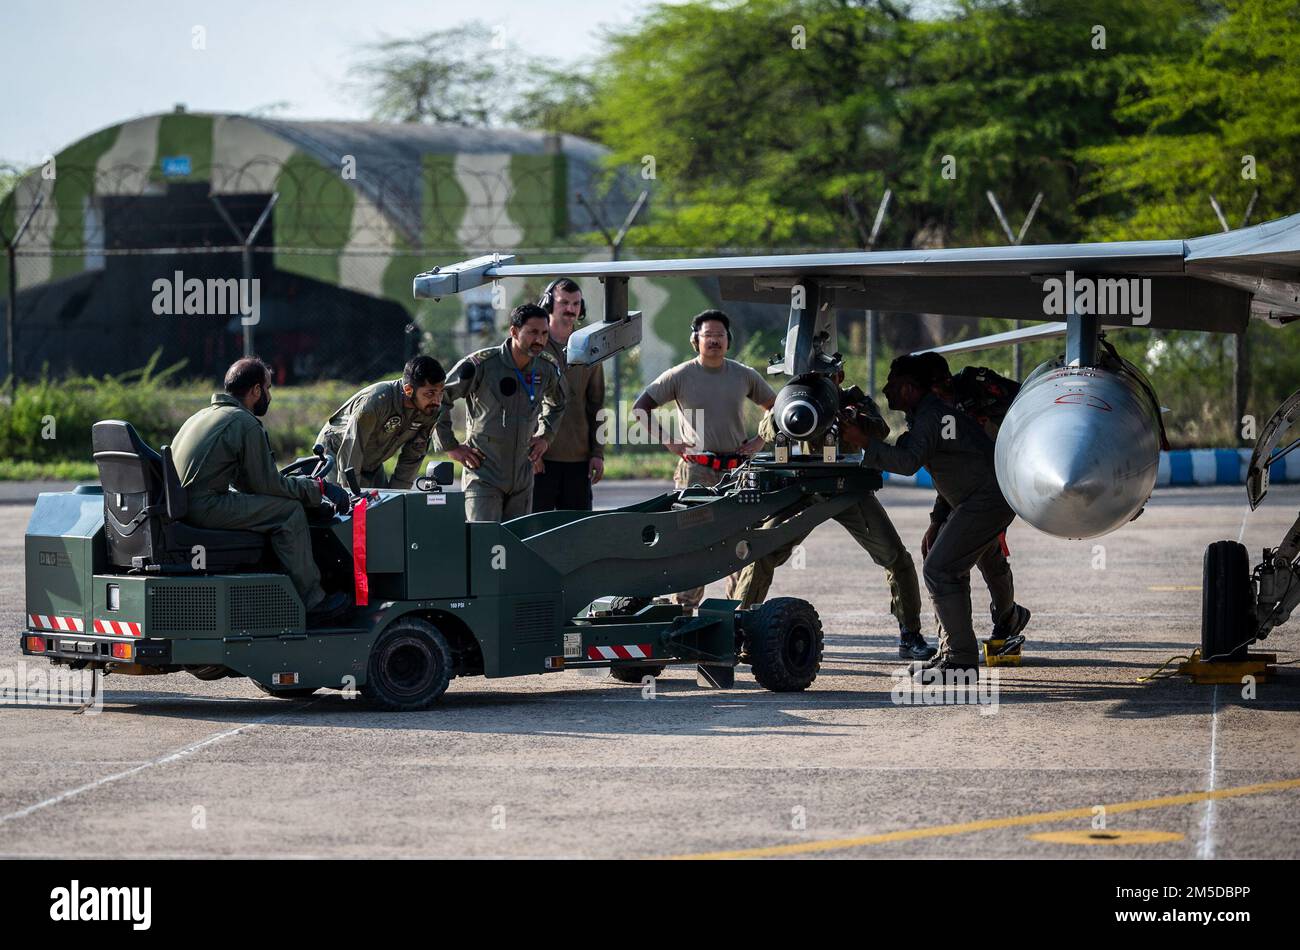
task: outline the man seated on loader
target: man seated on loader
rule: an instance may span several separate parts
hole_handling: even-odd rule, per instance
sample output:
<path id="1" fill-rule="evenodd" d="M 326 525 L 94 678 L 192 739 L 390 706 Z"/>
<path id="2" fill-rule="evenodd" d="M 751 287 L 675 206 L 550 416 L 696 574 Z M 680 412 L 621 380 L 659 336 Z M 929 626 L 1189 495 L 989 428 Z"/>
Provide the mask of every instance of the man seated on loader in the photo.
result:
<path id="1" fill-rule="evenodd" d="M 270 407 L 271 367 L 256 357 L 246 357 L 233 363 L 224 377 L 224 392 L 214 393 L 209 404 L 186 420 L 171 443 L 172 460 L 189 497 L 187 521 L 199 528 L 254 531 L 270 535 L 271 545 L 304 602 L 309 624 L 317 625 L 339 618 L 350 606 L 350 596 L 342 591 L 326 595 L 313 555 L 304 505 L 319 505 L 328 499 L 341 514 L 350 510 L 350 496 L 342 487 L 315 477 L 279 475 L 261 419 Z"/>

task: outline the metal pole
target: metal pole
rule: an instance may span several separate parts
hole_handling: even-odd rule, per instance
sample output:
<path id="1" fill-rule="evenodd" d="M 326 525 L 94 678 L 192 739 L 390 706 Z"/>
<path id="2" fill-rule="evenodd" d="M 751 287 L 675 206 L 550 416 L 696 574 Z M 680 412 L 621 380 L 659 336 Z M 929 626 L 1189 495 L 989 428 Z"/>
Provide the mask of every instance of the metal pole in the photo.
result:
<path id="1" fill-rule="evenodd" d="M 252 246 L 278 200 L 279 196 L 278 191 L 273 193 L 250 232 L 245 236 L 222 205 L 215 194 L 209 196 L 227 225 L 242 245 L 241 256 L 241 265 L 242 277 L 246 286 L 252 279 L 252 261 L 251 252 Z M 249 357 L 254 355 L 254 341 L 253 324 L 243 323 L 243 356 Z"/>
<path id="2" fill-rule="evenodd" d="M 996 197 L 991 190 L 986 190 L 986 196 L 994 211 L 999 223 L 1011 244 L 1016 247 L 1021 244 L 1034 217 L 1043 199 L 1042 191 L 1037 194 L 1026 216 L 1018 233 L 1013 233 Z M 1017 342 L 1012 347 L 1013 360 L 1012 375 L 1017 382 L 1023 378 L 1023 357 L 1021 344 Z M 1016 330 L 1023 328 L 1024 322 L 1018 319 L 1013 322 Z"/>
<path id="3" fill-rule="evenodd" d="M 867 389 L 868 395 L 874 398 L 877 377 L 876 366 L 878 327 L 878 312 L 870 308 L 866 313 L 866 341 Z M 882 197 L 867 242 L 867 250 L 872 251 L 881 231 L 888 208 L 892 198 L 892 188 L 887 188 Z"/>
<path id="4" fill-rule="evenodd" d="M 16 374 L 15 343 L 16 285 L 17 279 L 15 249 L 12 242 L 7 242 L 6 246 L 8 275 L 6 322 L 6 336 L 7 386 L 11 405 L 15 397 L 15 380 Z"/>
<path id="5" fill-rule="evenodd" d="M 16 249 L 25 232 L 44 200 L 44 193 L 38 193 L 24 220 L 11 239 L 6 244 L 8 271 L 8 285 L 6 317 L 6 338 L 8 370 L 8 391 L 11 404 L 15 397 L 16 391 L 17 361 L 16 356 L 17 277 L 16 264 Z"/>
<path id="6" fill-rule="evenodd" d="M 1247 409 L 1249 396 L 1250 363 L 1248 329 L 1233 335 L 1233 362 L 1234 382 L 1233 389 L 1234 401 L 1233 438 L 1238 445 L 1246 442 L 1242 437 L 1242 421 Z"/>
<path id="7" fill-rule="evenodd" d="M 1241 426 L 1248 400 L 1249 380 L 1249 354 L 1247 334 L 1248 329 L 1232 336 L 1233 400 L 1233 441 L 1238 444 L 1243 443 Z M 1209 194 L 1209 202 L 1224 232 L 1228 233 L 1231 229 L 1226 216 L 1215 194 Z M 1253 193 L 1243 216 L 1242 227 L 1247 226 L 1258 196 L 1258 188 Z"/>
<path id="8" fill-rule="evenodd" d="M 873 310 L 867 310 L 866 338 L 866 353 L 868 381 L 868 395 L 874 396 L 876 389 L 876 371 L 878 320 L 877 312 Z"/>
<path id="9" fill-rule="evenodd" d="M 586 199 L 582 192 L 575 193 L 576 199 L 587 211 L 592 221 L 605 237 L 608 245 L 611 261 L 620 260 L 621 246 L 629 229 L 649 197 L 649 190 L 642 190 L 616 234 L 611 234 L 599 213 Z M 613 358 L 614 389 L 616 422 L 616 433 L 623 433 L 622 404 L 621 353 L 616 353 Z M 616 438 L 613 448 L 615 452 L 621 451 L 621 439 Z M 608 282 L 606 288 L 606 301 L 610 299 L 611 291 Z M 608 307 L 604 317 L 609 318 Z M 626 304 L 622 310 L 626 314 Z M 626 286 L 622 292 L 626 295 Z"/>

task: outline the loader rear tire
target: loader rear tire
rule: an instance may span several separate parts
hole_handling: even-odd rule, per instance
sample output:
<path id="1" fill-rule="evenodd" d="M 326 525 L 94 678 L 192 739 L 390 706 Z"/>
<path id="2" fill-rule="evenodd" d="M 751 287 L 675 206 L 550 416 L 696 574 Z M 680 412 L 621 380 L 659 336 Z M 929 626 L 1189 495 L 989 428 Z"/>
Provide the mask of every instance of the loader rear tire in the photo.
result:
<path id="1" fill-rule="evenodd" d="M 1204 557 L 1202 603 L 1201 661 L 1237 661 L 1245 659 L 1253 626 L 1253 590 L 1250 577 L 1249 556 L 1246 547 L 1234 541 L 1224 540 L 1209 544 Z"/>
<path id="2" fill-rule="evenodd" d="M 394 711 L 413 711 L 427 708 L 435 703 L 448 688 L 453 669 L 452 653 L 444 636 L 430 622 L 414 617 L 403 617 L 391 624 L 377 639 L 370 653 L 367 681 L 360 691 L 368 700 L 382 709 Z"/>
<path id="3" fill-rule="evenodd" d="M 767 690 L 778 692 L 802 691 L 812 684 L 819 672 L 823 651 L 823 632 L 819 616 L 811 604 L 799 598 L 777 597 L 742 613 L 742 623 L 744 642 L 743 653 L 750 664 L 756 681 Z"/>

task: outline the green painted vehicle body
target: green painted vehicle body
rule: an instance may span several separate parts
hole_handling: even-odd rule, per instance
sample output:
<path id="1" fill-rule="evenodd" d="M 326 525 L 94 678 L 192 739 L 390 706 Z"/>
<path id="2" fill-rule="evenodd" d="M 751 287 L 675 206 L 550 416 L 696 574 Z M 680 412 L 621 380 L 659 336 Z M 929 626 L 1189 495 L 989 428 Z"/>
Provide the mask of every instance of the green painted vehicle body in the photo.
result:
<path id="1" fill-rule="evenodd" d="M 211 573 L 198 570 L 126 571 L 109 567 L 104 532 L 104 495 L 97 485 L 39 496 L 26 533 L 26 622 L 22 652 L 77 666 L 94 665 L 110 672 L 143 673 L 222 668 L 273 690 L 287 682 L 297 689 L 365 687 L 376 640 L 399 619 L 414 616 L 436 628 L 450 644 L 456 676 L 508 677 L 586 667 L 656 667 L 676 663 L 729 668 L 737 664 L 744 614 L 733 600 L 706 600 L 696 614 L 653 598 L 720 579 L 803 534 L 881 484 L 877 473 L 847 463 L 783 467 L 759 465 L 727 490 L 697 488 L 668 492 L 618 510 L 541 512 L 504 523 L 467 523 L 460 491 L 385 491 L 371 494 L 364 515 L 366 604 L 354 607 L 339 626 L 308 628 L 303 605 L 287 576 L 270 569 L 239 573 Z M 357 513 L 312 520 L 313 550 L 328 588 L 356 585 Z M 598 610 L 613 596 L 631 599 L 638 609 Z M 130 661 L 114 657 L 113 644 L 132 644 Z M 33 636 L 43 639 L 45 650 L 33 650 Z"/>

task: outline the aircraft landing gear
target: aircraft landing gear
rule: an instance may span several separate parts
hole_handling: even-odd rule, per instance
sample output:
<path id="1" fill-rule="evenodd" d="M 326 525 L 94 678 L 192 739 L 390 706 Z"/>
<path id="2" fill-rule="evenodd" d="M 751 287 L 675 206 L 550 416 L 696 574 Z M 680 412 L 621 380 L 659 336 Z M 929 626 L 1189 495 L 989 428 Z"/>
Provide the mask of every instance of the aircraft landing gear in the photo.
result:
<path id="1" fill-rule="evenodd" d="M 1225 540 L 1212 543 L 1206 551 L 1204 560 L 1200 665 L 1235 664 L 1264 660 L 1264 656 L 1247 654 L 1247 647 L 1287 620 L 1300 602 L 1300 521 L 1299 517 L 1276 548 L 1264 548 L 1261 562 L 1252 573 L 1247 549 L 1238 542 Z M 1252 510 L 1258 507 L 1268 489 L 1270 466 L 1300 446 L 1300 438 L 1292 439 L 1281 451 L 1275 448 L 1300 417 L 1300 391 L 1286 400 L 1262 428 L 1250 461 L 1246 483 L 1248 501 Z"/>

